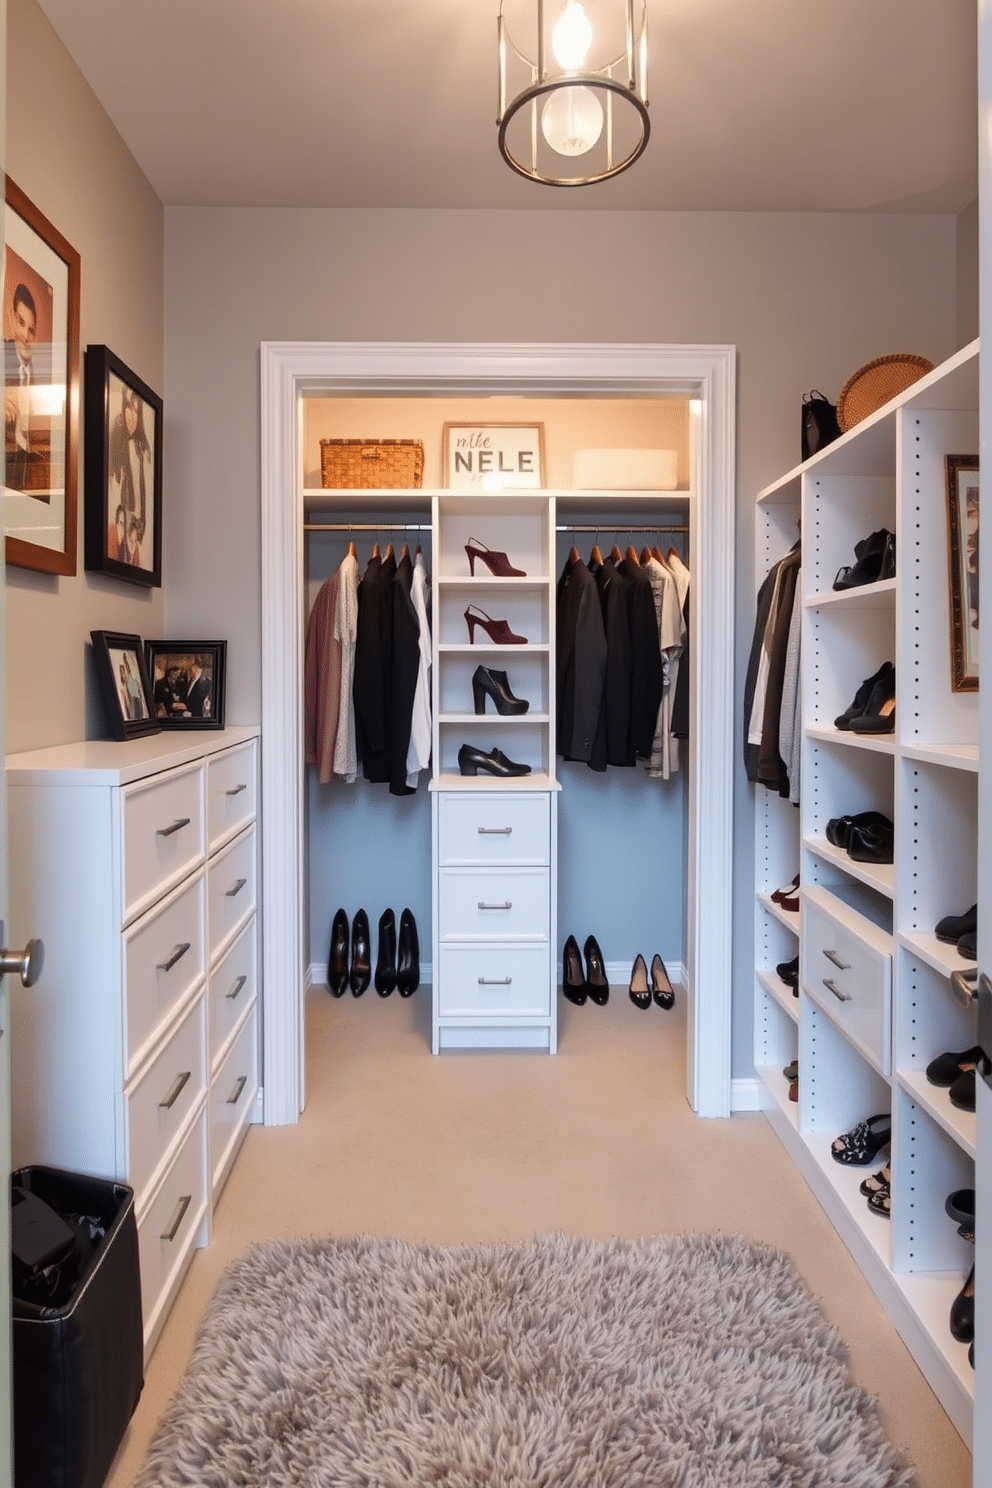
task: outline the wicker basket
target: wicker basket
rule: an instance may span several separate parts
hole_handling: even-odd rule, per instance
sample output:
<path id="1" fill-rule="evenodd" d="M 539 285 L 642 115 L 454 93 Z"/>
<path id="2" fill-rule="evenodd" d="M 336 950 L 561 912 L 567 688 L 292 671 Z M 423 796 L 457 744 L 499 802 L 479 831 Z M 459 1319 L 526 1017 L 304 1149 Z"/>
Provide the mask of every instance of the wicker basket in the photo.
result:
<path id="1" fill-rule="evenodd" d="M 320 444 L 323 488 L 419 488 L 422 484 L 424 459 L 423 444 L 418 440 L 382 439 L 321 439 Z"/>
<path id="2" fill-rule="evenodd" d="M 875 360 L 858 369 L 842 388 L 837 404 L 837 416 L 840 429 L 845 433 L 933 369 L 933 364 L 925 358 L 912 354 L 892 354 Z"/>

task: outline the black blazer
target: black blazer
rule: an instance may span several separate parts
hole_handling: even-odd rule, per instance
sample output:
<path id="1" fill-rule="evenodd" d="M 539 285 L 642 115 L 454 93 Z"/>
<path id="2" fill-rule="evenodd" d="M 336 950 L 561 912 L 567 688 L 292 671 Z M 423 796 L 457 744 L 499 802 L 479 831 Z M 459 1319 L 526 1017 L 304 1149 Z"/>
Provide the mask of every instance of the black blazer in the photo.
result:
<path id="1" fill-rule="evenodd" d="M 365 779 L 373 782 L 388 783 L 391 777 L 394 719 L 393 690 L 393 580 L 396 570 L 395 559 L 391 556 L 380 562 L 375 570 L 370 562 L 359 590 L 358 628 L 353 688 L 356 716 L 356 741 Z"/>
<path id="2" fill-rule="evenodd" d="M 590 761 L 601 715 L 607 658 L 606 640 L 595 581 L 581 560 L 569 558 L 560 577 L 557 592 L 557 640 L 556 673 L 557 729 L 556 747 L 559 755 L 568 760 Z"/>
<path id="3" fill-rule="evenodd" d="M 412 715 L 419 669 L 419 622 L 411 598 L 413 567 L 408 551 L 398 563 L 392 585 L 393 659 L 393 693 L 394 705 L 393 750 L 389 789 L 391 794 L 400 796 L 415 793 L 415 788 L 407 785 L 406 762 L 412 727 Z"/>
<path id="4" fill-rule="evenodd" d="M 650 758 L 663 688 L 663 672 L 658 628 L 652 587 L 648 575 L 637 561 L 625 558 L 617 567 L 631 582 L 631 631 L 632 653 L 631 698 L 631 746 L 635 757 Z"/>
<path id="5" fill-rule="evenodd" d="M 607 557 L 594 571 L 607 643 L 607 662 L 601 727 L 590 763 L 594 769 L 605 769 L 607 764 L 618 766 L 632 765 L 634 761 L 630 741 L 630 719 L 632 660 L 630 625 L 630 583 L 619 571 L 613 557 Z"/>

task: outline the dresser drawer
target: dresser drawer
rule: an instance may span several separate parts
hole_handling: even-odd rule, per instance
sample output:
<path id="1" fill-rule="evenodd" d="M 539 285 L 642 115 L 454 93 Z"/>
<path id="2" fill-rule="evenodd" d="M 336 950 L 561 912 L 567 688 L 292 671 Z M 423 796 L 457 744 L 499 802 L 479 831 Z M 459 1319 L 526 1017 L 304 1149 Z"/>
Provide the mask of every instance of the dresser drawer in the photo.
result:
<path id="1" fill-rule="evenodd" d="M 529 939 L 548 940 L 550 920 L 550 872 L 548 868 L 448 869 L 439 871 L 439 933 L 442 940 Z"/>
<path id="2" fill-rule="evenodd" d="M 159 1189 L 138 1221 L 139 1267 L 146 1355 L 159 1330 L 178 1278 L 197 1241 L 197 1235 L 207 1207 L 207 1112 L 204 1107 L 180 1148 Z"/>
<path id="3" fill-rule="evenodd" d="M 233 1044 L 212 1084 L 210 1101 L 211 1167 L 213 1192 L 216 1196 L 228 1172 L 233 1155 L 248 1124 L 258 1086 L 257 1029 L 256 1010 L 253 1008 Z"/>
<path id="4" fill-rule="evenodd" d="M 443 1016 L 510 1014 L 520 1016 L 547 1017 L 551 1004 L 549 949 L 547 945 L 463 946 L 447 944 L 440 949 L 439 1013 Z"/>
<path id="5" fill-rule="evenodd" d="M 162 1025 L 206 971 L 206 908 L 205 875 L 202 869 L 128 929 L 124 937 L 125 1075 L 127 1079 L 144 1057 Z"/>
<path id="6" fill-rule="evenodd" d="M 257 756 L 255 740 L 208 757 L 206 762 L 207 782 L 207 829 L 208 851 L 212 851 L 255 818 L 257 809 Z"/>
<path id="7" fill-rule="evenodd" d="M 849 1041 L 865 1055 L 882 1075 L 889 1076 L 891 1064 L 891 936 L 817 885 L 803 892 L 801 914 L 800 961 L 803 990 L 844 1032 Z"/>
<path id="8" fill-rule="evenodd" d="M 440 864 L 483 863 L 550 864 L 551 799 L 548 793 L 510 794 L 500 790 L 483 793 L 442 792 L 439 799 L 439 860 Z"/>
<path id="9" fill-rule="evenodd" d="M 209 861 L 207 874 L 209 942 L 211 960 L 256 908 L 256 834 L 253 826 Z"/>
<path id="10" fill-rule="evenodd" d="M 209 995 L 210 1065 L 211 1070 L 231 1034 L 257 993 L 257 949 L 256 920 L 252 918 L 210 973 Z"/>
<path id="11" fill-rule="evenodd" d="M 124 788 L 122 794 L 123 891 L 122 922 L 126 924 L 195 867 L 205 857 L 204 792 L 204 773 L 202 763 L 197 764 Z"/>
<path id="12" fill-rule="evenodd" d="M 206 1089 L 205 1024 L 205 997 L 196 1000 L 144 1074 L 125 1095 L 129 1155 L 127 1177 L 137 1196 L 142 1195 Z"/>

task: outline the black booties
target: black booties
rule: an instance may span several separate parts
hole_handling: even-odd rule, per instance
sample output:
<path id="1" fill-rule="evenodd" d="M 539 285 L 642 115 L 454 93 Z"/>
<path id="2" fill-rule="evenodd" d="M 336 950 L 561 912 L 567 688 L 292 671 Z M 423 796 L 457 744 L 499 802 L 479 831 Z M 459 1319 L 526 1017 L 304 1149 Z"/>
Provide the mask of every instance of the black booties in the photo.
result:
<path id="1" fill-rule="evenodd" d="M 413 914 L 407 907 L 403 909 L 400 920 L 398 957 L 396 975 L 396 987 L 402 997 L 409 997 L 416 991 L 420 982 L 419 947 L 417 927 Z"/>
<path id="2" fill-rule="evenodd" d="M 359 909 L 355 915 L 352 926 L 352 952 L 350 978 L 351 989 L 354 996 L 359 997 L 368 987 L 371 980 L 371 954 L 369 921 L 365 909 Z"/>
<path id="3" fill-rule="evenodd" d="M 499 670 L 479 665 L 473 675 L 472 684 L 475 714 L 485 714 L 487 694 L 492 697 L 498 715 L 522 715 L 528 711 L 530 701 L 514 697 L 509 687 L 506 670 Z"/>
<path id="4" fill-rule="evenodd" d="M 327 978 L 328 989 L 334 997 L 341 997 L 347 988 L 348 983 L 349 931 L 348 919 L 344 910 L 339 907 L 333 919 L 328 963 Z"/>
<path id="5" fill-rule="evenodd" d="M 379 996 L 389 996 L 396 987 L 397 978 L 396 955 L 397 948 L 395 916 L 392 909 L 387 909 L 380 918 L 378 929 L 378 947 L 374 983 Z"/>

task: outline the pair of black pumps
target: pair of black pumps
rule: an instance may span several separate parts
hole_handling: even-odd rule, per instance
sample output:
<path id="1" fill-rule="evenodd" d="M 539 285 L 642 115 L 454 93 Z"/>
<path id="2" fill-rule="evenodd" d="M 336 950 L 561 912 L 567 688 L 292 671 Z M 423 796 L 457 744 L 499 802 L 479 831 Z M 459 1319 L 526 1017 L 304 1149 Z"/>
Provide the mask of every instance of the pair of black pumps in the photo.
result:
<path id="1" fill-rule="evenodd" d="M 401 913 L 398 942 L 395 917 L 392 909 L 385 910 L 379 921 L 378 947 L 374 984 L 380 996 L 387 997 L 396 989 L 404 998 L 413 995 L 420 983 L 419 943 L 415 918 L 406 907 Z M 361 996 L 373 980 L 369 921 L 365 909 L 357 910 L 351 927 L 349 960 L 349 924 L 345 910 L 338 909 L 333 919 L 328 966 L 328 987 L 333 996 L 341 997 L 349 985 L 354 996 Z"/>
<path id="2" fill-rule="evenodd" d="M 851 704 L 833 721 L 838 730 L 848 730 L 858 733 L 891 733 L 895 727 L 896 672 L 893 663 L 886 661 L 873 675 L 862 682 Z"/>

